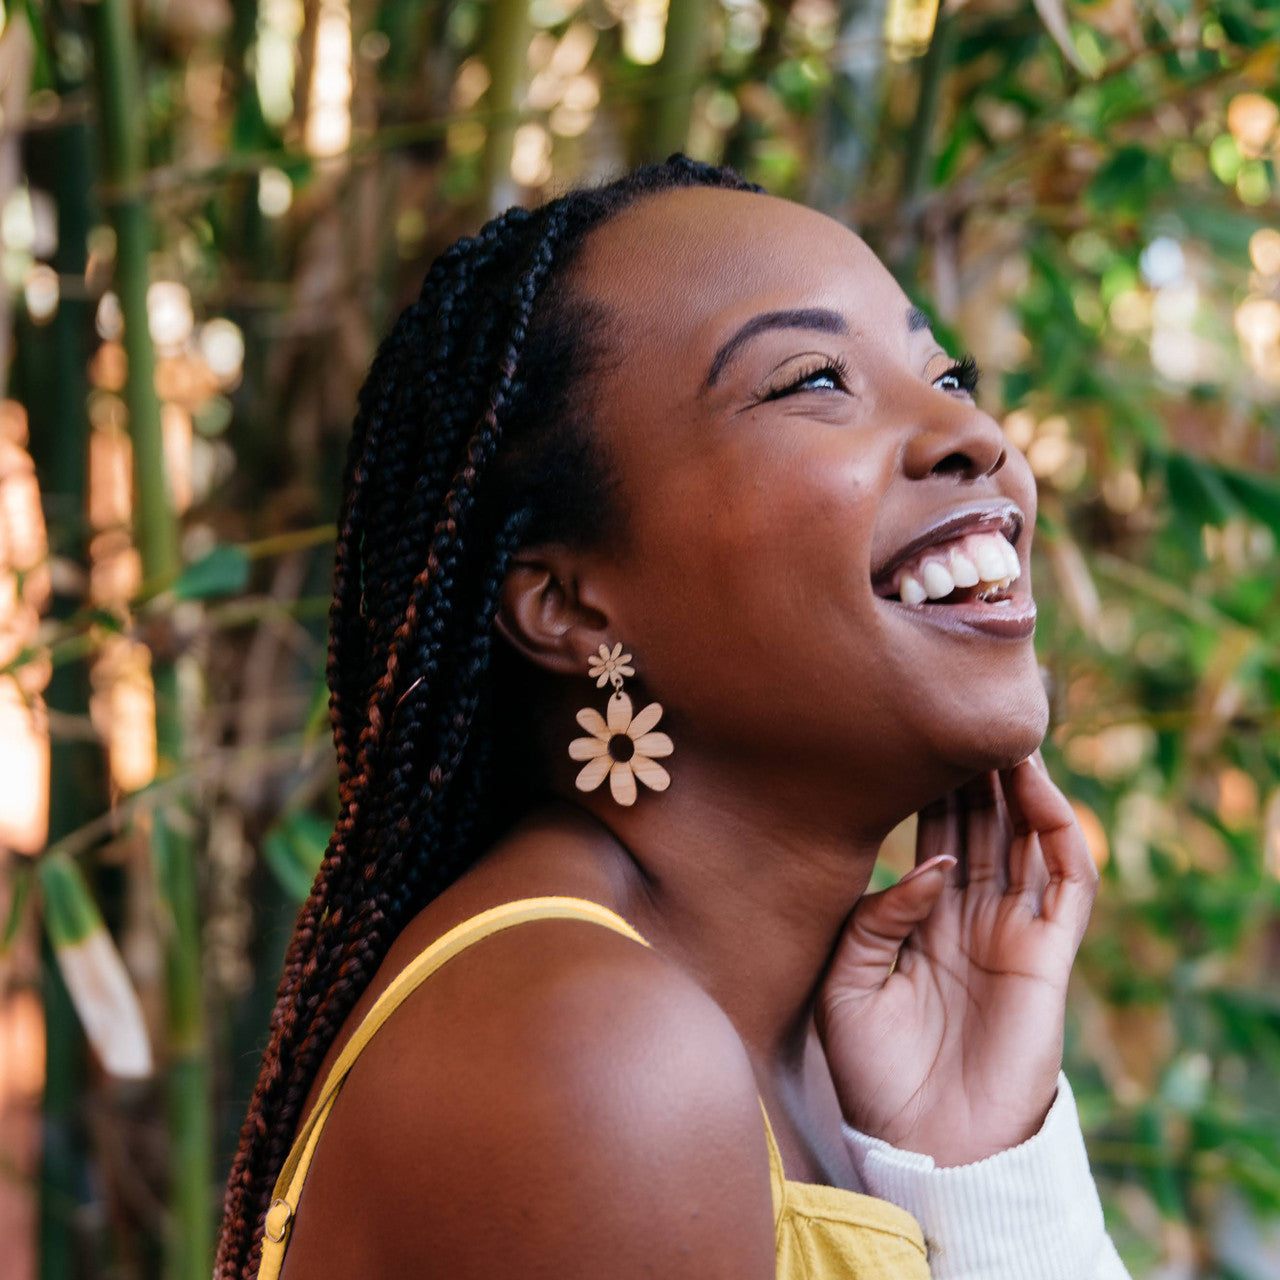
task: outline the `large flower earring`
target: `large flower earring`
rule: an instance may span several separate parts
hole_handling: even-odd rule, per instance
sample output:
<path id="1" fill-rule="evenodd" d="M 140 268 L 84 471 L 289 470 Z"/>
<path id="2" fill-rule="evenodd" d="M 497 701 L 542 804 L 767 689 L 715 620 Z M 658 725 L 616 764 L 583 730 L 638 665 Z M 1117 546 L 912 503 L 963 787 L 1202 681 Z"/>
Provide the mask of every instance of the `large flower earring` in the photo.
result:
<path id="1" fill-rule="evenodd" d="M 606 707 L 606 718 L 590 707 L 583 707 L 576 715 L 577 723 L 592 736 L 574 739 L 568 746 L 571 759 L 587 762 L 576 777 L 576 787 L 585 793 L 597 789 L 608 775 L 613 800 L 626 807 L 635 803 L 637 778 L 653 791 L 664 791 L 670 784 L 670 775 L 655 759 L 671 755 L 674 746 L 667 733 L 653 731 L 664 709 L 654 701 L 633 715 L 631 698 L 623 691 L 624 677 L 635 675 L 631 657 L 618 642 L 611 651 L 603 643 L 589 663 L 589 674 L 600 688 L 611 682 L 614 690 Z"/>

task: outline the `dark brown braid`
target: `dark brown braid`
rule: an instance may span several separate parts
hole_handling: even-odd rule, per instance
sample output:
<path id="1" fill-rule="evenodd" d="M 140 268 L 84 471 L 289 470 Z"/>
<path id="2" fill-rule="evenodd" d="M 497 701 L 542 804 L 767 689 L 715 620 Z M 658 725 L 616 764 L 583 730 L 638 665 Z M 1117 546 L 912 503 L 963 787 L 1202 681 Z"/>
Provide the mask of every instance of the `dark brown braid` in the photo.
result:
<path id="1" fill-rule="evenodd" d="M 504 773 L 495 717 L 492 622 L 510 557 L 520 546 L 546 539 L 591 546 L 620 520 L 606 465 L 590 437 L 583 386 L 603 352 L 608 318 L 571 296 L 567 271 L 590 231 L 649 193 L 694 185 L 760 191 L 731 170 L 710 167 L 678 155 L 599 187 L 578 189 L 534 210 L 511 209 L 443 252 L 377 352 L 360 396 L 344 473 L 327 670 L 340 791 L 340 814 L 309 899 L 302 909 L 287 954 L 263 1062 L 228 1183 L 214 1280 L 246 1280 L 257 1273 L 265 1211 L 319 1064 L 404 923 L 461 875 L 520 810 L 522 791 Z"/>

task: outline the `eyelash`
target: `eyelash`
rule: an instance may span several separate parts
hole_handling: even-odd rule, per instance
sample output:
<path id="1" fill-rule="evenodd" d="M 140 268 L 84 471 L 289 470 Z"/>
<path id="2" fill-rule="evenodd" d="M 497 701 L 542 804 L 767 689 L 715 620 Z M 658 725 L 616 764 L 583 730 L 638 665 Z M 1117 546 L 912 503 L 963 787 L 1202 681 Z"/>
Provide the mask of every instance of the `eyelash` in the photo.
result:
<path id="1" fill-rule="evenodd" d="M 975 357 L 967 353 L 962 359 L 954 363 L 939 376 L 935 383 L 949 377 L 954 378 L 957 385 L 953 389 L 972 394 L 978 385 L 981 373 Z"/>
<path id="2" fill-rule="evenodd" d="M 848 364 L 840 357 L 824 360 L 814 368 L 800 373 L 783 386 L 771 389 L 764 396 L 765 401 L 777 399 L 801 390 L 805 384 L 822 375 L 830 375 L 842 390 L 848 387 Z M 949 378 L 955 379 L 956 386 L 946 390 L 956 390 L 971 394 L 976 390 L 981 374 L 976 360 L 971 354 L 967 354 L 946 369 L 935 380 L 935 384 Z"/>
<path id="3" fill-rule="evenodd" d="M 802 371 L 782 386 L 769 389 L 763 398 L 767 401 L 777 399 L 801 390 L 805 384 L 822 375 L 831 375 L 840 390 L 847 389 L 849 368 L 846 361 L 840 357 L 824 358 L 809 369 Z"/>

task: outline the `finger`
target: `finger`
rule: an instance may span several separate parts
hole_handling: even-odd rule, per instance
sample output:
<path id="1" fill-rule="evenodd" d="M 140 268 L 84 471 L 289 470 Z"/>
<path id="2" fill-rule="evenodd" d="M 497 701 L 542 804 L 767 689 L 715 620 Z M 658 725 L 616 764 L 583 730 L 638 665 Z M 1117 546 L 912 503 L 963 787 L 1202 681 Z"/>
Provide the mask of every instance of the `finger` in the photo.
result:
<path id="1" fill-rule="evenodd" d="M 1042 913 L 1044 895 L 1051 883 L 1038 837 L 1034 832 L 1028 835 L 1015 835 L 1011 842 L 1009 862 L 1010 870 L 1009 882 L 1006 893 L 1016 895 L 1024 899 L 1031 913 L 1038 916 Z"/>
<path id="2" fill-rule="evenodd" d="M 1052 781 L 1043 762 L 1023 761 L 1012 771 L 1009 797 L 1011 818 L 1018 837 L 1035 836 L 1048 880 L 1043 897 L 1042 917 L 1072 929 L 1078 945 L 1088 921 L 1098 884 L 1098 873 L 1070 803 Z"/>
<path id="3" fill-rule="evenodd" d="M 947 874 L 955 863 L 954 855 L 943 854 L 916 867 L 889 889 L 862 898 L 855 908 L 842 936 L 833 962 L 831 979 L 846 996 L 867 995 L 879 989 L 891 974 L 903 944 L 917 926 L 928 917 L 944 888 Z"/>
<path id="4" fill-rule="evenodd" d="M 1012 831 L 999 774 L 991 772 L 978 775 L 960 790 L 962 840 L 967 881 L 969 885 L 993 885 L 1002 892 L 1008 880 L 1008 854 Z"/>
<path id="5" fill-rule="evenodd" d="M 953 792 L 948 794 L 922 809 L 918 816 L 915 855 L 915 866 L 918 868 L 942 855 L 949 855 L 955 860 L 946 871 L 946 883 L 959 885 L 961 848 L 959 822 L 959 802 Z"/>
<path id="6" fill-rule="evenodd" d="M 1037 835 L 1034 831 L 1023 833 L 1016 818 L 1025 819 L 1018 804 L 1014 774 L 1019 767 L 1032 767 L 1031 762 L 1024 762 L 1013 769 L 1001 772 L 1001 781 L 1009 814 L 1011 835 L 1008 862 L 1008 892 L 1023 898 L 1032 914 L 1040 915 L 1043 904 L 1043 896 L 1049 884 L 1049 876 Z"/>

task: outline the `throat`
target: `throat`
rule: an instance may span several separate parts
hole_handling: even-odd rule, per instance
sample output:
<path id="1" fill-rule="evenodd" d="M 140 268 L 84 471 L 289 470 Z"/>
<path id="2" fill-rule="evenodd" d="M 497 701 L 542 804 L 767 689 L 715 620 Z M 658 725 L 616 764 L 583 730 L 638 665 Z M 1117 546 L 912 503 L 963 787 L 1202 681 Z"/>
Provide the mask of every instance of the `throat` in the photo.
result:
<path id="1" fill-rule="evenodd" d="M 782 1070 L 761 1063 L 756 1066 L 757 1083 L 782 1160 L 785 1177 L 791 1181 L 837 1187 L 855 1192 L 859 1189 L 856 1173 L 841 1134 L 842 1117 L 829 1066 L 818 1035 L 811 1023 L 801 1061 Z"/>

